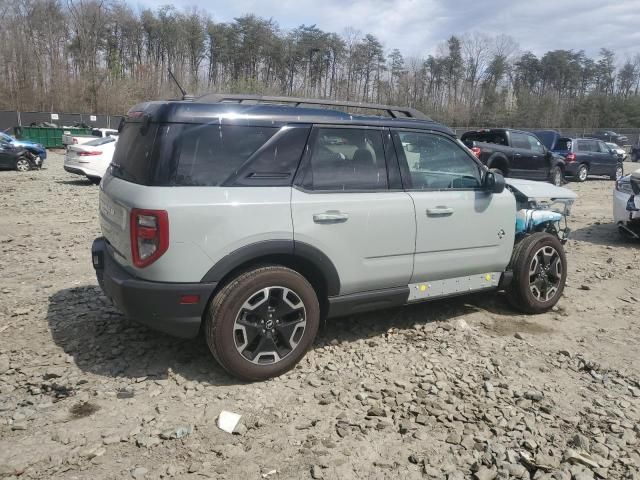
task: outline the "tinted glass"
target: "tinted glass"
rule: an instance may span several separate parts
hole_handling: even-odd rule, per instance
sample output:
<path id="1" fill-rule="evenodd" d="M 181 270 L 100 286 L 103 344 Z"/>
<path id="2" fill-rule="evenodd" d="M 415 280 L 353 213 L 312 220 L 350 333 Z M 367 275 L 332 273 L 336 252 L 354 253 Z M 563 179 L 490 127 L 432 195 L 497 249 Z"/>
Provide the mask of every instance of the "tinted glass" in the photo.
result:
<path id="1" fill-rule="evenodd" d="M 152 166 L 152 152 L 156 135 L 158 130 L 158 126 L 152 123 L 144 130 L 141 123 L 126 123 L 120 133 L 118 143 L 116 147 L 111 166 L 111 172 L 114 176 L 133 183 L 146 184 L 149 182 L 151 166 Z"/>
<path id="2" fill-rule="evenodd" d="M 369 129 L 343 129 L 319 128 L 317 137 L 312 148 L 310 166 L 305 175 L 304 183 L 305 187 L 315 190 L 374 190 L 387 189 L 388 185 L 386 168 L 381 131 Z"/>
<path id="3" fill-rule="evenodd" d="M 577 140 L 576 145 L 577 143 L 577 150 L 583 152 L 588 152 L 592 151 L 591 144 L 591 142 L 586 140 Z"/>
<path id="4" fill-rule="evenodd" d="M 529 136 L 524 134 L 515 132 L 510 133 L 512 145 L 513 148 L 517 148 L 529 150 L 532 149 L 528 138 Z"/>
<path id="5" fill-rule="evenodd" d="M 462 135 L 461 139 L 464 143 L 475 141 L 494 144 L 503 145 L 507 145 L 506 135 L 502 132 L 468 132 Z"/>
<path id="6" fill-rule="evenodd" d="M 170 148 L 171 152 L 171 161 L 177 163 L 177 168 L 169 183 L 173 185 L 214 186 L 219 185 L 229 178 L 255 152 L 263 145 L 277 132 L 278 128 L 270 127 L 254 127 L 231 125 L 205 125 L 185 125 L 167 142 L 163 140 L 163 150 Z"/>
<path id="7" fill-rule="evenodd" d="M 311 127 L 297 127 L 285 127 L 251 157 L 237 172 L 234 178 L 229 180 L 230 184 L 252 186 L 274 186 L 291 185 L 294 176 L 299 164 Z"/>
<path id="8" fill-rule="evenodd" d="M 535 153 L 539 154 L 543 154 L 545 150 L 538 138 L 535 137 L 531 135 L 527 135 L 527 136 L 529 143 L 530 149 Z"/>
<path id="9" fill-rule="evenodd" d="M 435 134 L 406 132 L 397 132 L 394 137 L 396 142 L 401 145 L 408 168 L 409 176 L 405 183 L 409 189 L 433 189 L 476 188 L 480 187 L 480 170 L 477 164 L 460 145 L 447 138 Z"/>

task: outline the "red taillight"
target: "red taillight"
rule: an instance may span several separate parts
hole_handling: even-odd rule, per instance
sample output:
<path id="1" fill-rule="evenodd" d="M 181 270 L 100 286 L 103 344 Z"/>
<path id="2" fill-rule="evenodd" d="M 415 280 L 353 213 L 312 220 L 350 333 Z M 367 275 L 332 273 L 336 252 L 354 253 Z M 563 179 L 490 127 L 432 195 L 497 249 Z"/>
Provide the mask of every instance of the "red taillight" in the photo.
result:
<path id="1" fill-rule="evenodd" d="M 471 150 L 474 155 L 478 158 L 480 158 L 481 154 L 481 148 L 479 147 L 472 147 Z"/>
<path id="2" fill-rule="evenodd" d="M 567 153 L 565 157 L 566 161 L 570 163 L 576 161 L 576 154 L 574 153 Z"/>
<path id="3" fill-rule="evenodd" d="M 80 151 L 79 153 L 78 151 L 78 156 L 96 156 L 101 154 L 103 152 L 97 151 Z"/>
<path id="4" fill-rule="evenodd" d="M 169 246 L 169 231 L 168 212 L 161 210 L 132 209 L 130 219 L 131 241 L 132 260 L 135 267 L 142 268 L 148 266 L 162 256 L 167 250 Z"/>

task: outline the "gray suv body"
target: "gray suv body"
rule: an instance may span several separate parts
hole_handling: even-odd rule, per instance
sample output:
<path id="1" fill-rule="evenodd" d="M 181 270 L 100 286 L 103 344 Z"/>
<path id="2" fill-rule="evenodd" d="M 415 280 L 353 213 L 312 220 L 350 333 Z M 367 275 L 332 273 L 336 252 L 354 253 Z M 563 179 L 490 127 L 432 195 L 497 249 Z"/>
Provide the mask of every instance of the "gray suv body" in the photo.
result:
<path id="1" fill-rule="evenodd" d="M 560 298 L 566 277 L 566 260 L 562 245 L 566 230 L 562 224 L 575 195 L 569 190 L 535 182 L 505 179 L 488 171 L 448 128 L 430 120 L 414 110 L 395 107 L 334 102 L 331 107 L 370 108 L 389 114 L 389 118 L 315 108 L 311 100 L 213 95 L 190 101 L 149 102 L 132 107 L 121 126 L 118 144 L 111 167 L 100 184 L 100 217 L 103 236 L 93 241 L 93 262 L 101 288 L 127 316 L 176 336 L 193 337 L 203 330 L 213 355 L 231 374 L 254 381 L 280 374 L 296 364 L 313 342 L 321 318 L 368 311 L 476 291 L 506 289 L 512 304 L 533 314 L 550 309 Z"/>

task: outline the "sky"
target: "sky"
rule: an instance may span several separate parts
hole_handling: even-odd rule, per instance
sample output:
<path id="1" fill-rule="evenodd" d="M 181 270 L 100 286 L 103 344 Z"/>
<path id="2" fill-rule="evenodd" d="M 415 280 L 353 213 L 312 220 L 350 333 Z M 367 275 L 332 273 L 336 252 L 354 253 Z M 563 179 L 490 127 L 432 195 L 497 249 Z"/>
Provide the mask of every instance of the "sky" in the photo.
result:
<path id="1" fill-rule="evenodd" d="M 388 51 L 396 47 L 406 56 L 422 57 L 436 52 L 437 46 L 452 35 L 479 32 L 494 36 L 504 34 L 514 38 L 522 51 L 530 51 L 539 55 L 549 50 L 560 49 L 582 50 L 595 57 L 603 46 L 616 52 L 620 61 L 640 53 L 640 0 L 322 0 L 210 0 L 206 2 L 186 0 L 134 0 L 141 7 L 156 7 L 169 3 L 180 9 L 190 9 L 194 7 L 209 13 L 215 21 L 226 22 L 248 13 L 275 20 L 283 29 L 291 29 L 303 24 L 316 26 L 324 30 L 341 34 L 348 27 L 367 33 L 372 33 L 381 40 Z"/>

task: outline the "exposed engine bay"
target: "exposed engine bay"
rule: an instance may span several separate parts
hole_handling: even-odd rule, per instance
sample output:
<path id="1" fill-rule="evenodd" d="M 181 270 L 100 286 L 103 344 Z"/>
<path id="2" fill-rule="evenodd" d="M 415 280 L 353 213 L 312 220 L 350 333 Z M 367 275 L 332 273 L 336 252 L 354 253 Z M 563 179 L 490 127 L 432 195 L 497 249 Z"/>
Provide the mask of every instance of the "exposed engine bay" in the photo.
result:
<path id="1" fill-rule="evenodd" d="M 578 195 L 572 190 L 547 183 L 507 178 L 507 188 L 515 195 L 517 208 L 516 219 L 516 237 L 533 232 L 548 232 L 558 237 L 563 244 L 567 241 L 570 230 L 567 224 L 567 218 L 570 214 L 571 208 Z"/>

